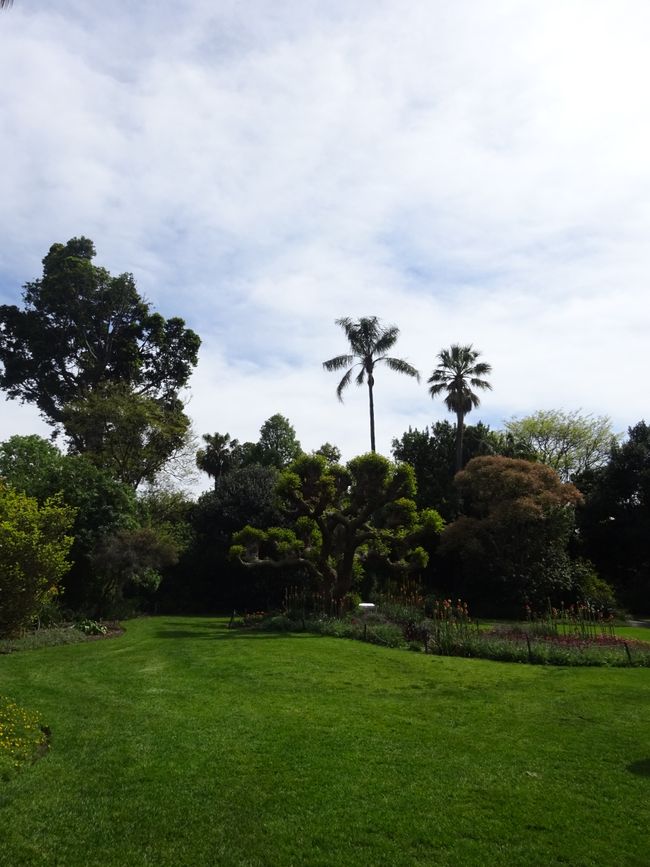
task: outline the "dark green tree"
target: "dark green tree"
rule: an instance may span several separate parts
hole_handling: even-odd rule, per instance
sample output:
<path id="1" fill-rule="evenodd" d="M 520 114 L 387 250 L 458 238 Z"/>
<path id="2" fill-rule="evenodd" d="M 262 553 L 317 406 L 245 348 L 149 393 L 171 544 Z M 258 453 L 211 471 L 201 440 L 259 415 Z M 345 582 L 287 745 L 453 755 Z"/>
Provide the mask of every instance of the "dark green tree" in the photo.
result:
<path id="1" fill-rule="evenodd" d="M 287 418 L 277 412 L 264 422 L 260 430 L 260 436 L 256 448 L 256 461 L 265 466 L 272 466 L 278 469 L 282 469 L 297 459 L 302 452 L 300 443 L 297 439 L 295 430 Z"/>
<path id="2" fill-rule="evenodd" d="M 576 481 L 585 495 L 585 505 L 578 512 L 578 522 L 583 551 L 595 564 L 600 574 L 614 587 L 621 602 L 642 616 L 647 616 L 650 606 L 650 426 L 643 421 L 628 429 L 628 439 L 621 444 L 615 442 L 611 449 L 609 462 L 604 466 L 583 474 Z"/>
<path id="3" fill-rule="evenodd" d="M 444 349 L 438 354 L 439 364 L 428 380 L 430 387 L 429 392 L 432 398 L 445 394 L 444 401 L 449 411 L 456 414 L 456 471 L 461 470 L 463 465 L 463 444 L 464 418 L 474 408 L 480 406 L 480 399 L 472 389 L 491 390 L 491 384 L 482 378 L 491 372 L 491 366 L 487 363 L 475 361 L 481 353 L 472 348 L 472 344 L 464 346 L 454 344 L 448 349 Z"/>
<path id="4" fill-rule="evenodd" d="M 421 431 L 409 428 L 400 439 L 394 439 L 392 445 L 393 456 L 398 461 L 410 464 L 415 470 L 417 482 L 416 502 L 419 508 L 435 507 L 447 521 L 456 517 L 458 505 L 457 490 L 453 482 L 456 469 L 456 452 L 457 444 L 456 429 L 448 420 L 435 423 Z M 463 457 L 466 462 L 480 455 L 499 455 L 513 457 L 513 444 L 508 436 L 493 430 L 479 421 L 476 425 L 466 425 L 463 440 Z"/>
<path id="5" fill-rule="evenodd" d="M 371 452 L 375 451 L 374 374 L 377 365 L 384 364 L 396 372 L 413 377 L 419 381 L 419 372 L 405 360 L 386 355 L 395 344 L 399 335 L 399 329 L 393 325 L 382 327 L 378 318 L 374 316 L 362 318 L 356 322 L 346 317 L 336 320 L 336 324 L 342 328 L 349 343 L 351 353 L 337 356 L 322 363 L 326 371 L 339 371 L 348 368 L 337 387 L 337 397 L 342 401 L 342 393 L 350 383 L 355 369 L 360 369 L 355 379 L 358 386 L 367 382 L 369 399 L 370 433 Z"/>
<path id="6" fill-rule="evenodd" d="M 183 450 L 189 435 L 190 422 L 183 410 L 183 404 L 177 397 L 155 398 L 133 392 L 125 383 L 103 383 L 84 398 L 72 402 L 64 408 L 63 422 L 71 444 L 71 453 L 83 453 L 97 466 L 110 472 L 116 479 L 135 488 L 145 482 L 152 483 L 169 460 Z"/>
<path id="7" fill-rule="evenodd" d="M 269 576 L 261 569 L 254 577 L 237 562 L 230 561 L 228 557 L 232 534 L 246 524 L 256 527 L 276 526 L 282 523 L 283 517 L 278 508 L 276 493 L 278 471 L 272 467 L 253 464 L 233 469 L 221 475 L 216 482 L 214 489 L 202 494 L 189 513 L 195 539 L 179 564 L 160 586 L 167 610 L 214 611 L 268 608 L 280 602 L 281 598 L 273 595 Z"/>
<path id="8" fill-rule="evenodd" d="M 204 434 L 202 438 L 206 446 L 198 450 L 196 457 L 196 466 L 213 479 L 216 487 L 221 476 L 236 467 L 239 461 L 238 452 L 239 443 L 237 439 L 231 438 L 228 433 L 222 434 L 216 432 L 212 434 Z"/>
<path id="9" fill-rule="evenodd" d="M 327 462 L 331 464 L 335 464 L 340 463 L 341 457 L 341 452 L 338 447 L 328 442 L 324 442 L 319 448 L 314 451 L 314 454 L 324 457 Z"/>
<path id="10" fill-rule="evenodd" d="M 132 274 L 125 273 L 115 277 L 106 270 L 93 264 L 95 250 L 92 241 L 83 237 L 53 245 L 44 259 L 42 277 L 25 285 L 23 295 L 24 307 L 0 305 L 0 386 L 10 398 L 35 404 L 45 419 L 58 431 L 65 429 L 70 407 L 76 407 L 103 388 L 117 385 L 136 396 L 158 402 L 162 408 L 174 405 L 180 389 L 185 386 L 196 363 L 200 339 L 180 318 L 164 319 L 138 294 Z M 97 449 L 96 435 L 91 424 L 66 430 L 75 449 L 79 452 Z"/>

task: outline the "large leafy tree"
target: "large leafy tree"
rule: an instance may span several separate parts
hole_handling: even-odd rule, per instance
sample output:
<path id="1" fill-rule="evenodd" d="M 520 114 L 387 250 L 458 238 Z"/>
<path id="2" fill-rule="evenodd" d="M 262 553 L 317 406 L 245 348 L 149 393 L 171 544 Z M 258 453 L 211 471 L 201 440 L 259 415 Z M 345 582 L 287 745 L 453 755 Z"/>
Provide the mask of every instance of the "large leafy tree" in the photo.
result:
<path id="1" fill-rule="evenodd" d="M 113 276 L 105 269 L 94 265 L 95 249 L 90 239 L 82 237 L 53 245 L 44 259 L 42 277 L 25 285 L 23 294 L 24 306 L 0 305 L 0 386 L 10 398 L 35 404 L 45 419 L 58 430 L 65 429 L 68 406 L 77 405 L 106 386 L 119 385 L 138 397 L 158 401 L 162 407 L 172 405 L 187 382 L 197 359 L 200 338 L 178 317 L 166 319 L 151 310 L 150 305 L 139 295 L 132 274 Z M 92 424 L 84 434 L 76 427 L 69 436 L 78 452 L 96 449 L 96 443 L 89 440 Z"/>
<path id="2" fill-rule="evenodd" d="M 323 367 L 329 371 L 339 371 L 348 368 L 337 386 L 337 397 L 342 401 L 343 392 L 351 382 L 354 371 L 359 368 L 355 379 L 358 386 L 367 383 L 369 399 L 370 433 L 371 452 L 376 452 L 375 437 L 374 390 L 375 379 L 374 375 L 377 365 L 384 364 L 396 372 L 415 378 L 419 381 L 419 372 L 405 360 L 387 355 L 398 339 L 399 329 L 393 325 L 383 327 L 377 317 L 373 316 L 354 321 L 349 318 L 341 318 L 335 321 L 344 331 L 350 347 L 350 353 L 337 356 L 324 362 Z"/>
<path id="3" fill-rule="evenodd" d="M 311 575 L 321 592 L 335 599 L 341 599 L 364 575 L 364 563 L 380 563 L 398 577 L 423 568 L 429 558 L 421 544 L 427 536 L 440 531 L 443 521 L 432 509 L 419 514 L 412 498 L 415 492 L 415 476 L 409 465 L 396 465 L 379 455 L 371 453 L 357 457 L 343 466 L 330 464 L 321 455 L 304 455 L 280 474 L 277 491 L 286 519 L 285 525 L 261 529 L 248 526 L 233 536 L 232 555 L 248 567 L 270 567 L 283 570 L 301 570 Z"/>
<path id="4" fill-rule="evenodd" d="M 302 452 L 300 443 L 297 438 L 295 430 L 287 418 L 277 412 L 264 422 L 260 430 L 260 436 L 256 448 L 256 461 L 265 466 L 271 466 L 281 469 L 287 466 L 299 457 Z"/>
<path id="5" fill-rule="evenodd" d="M 584 473 L 607 464 L 612 447 L 617 439 L 612 429 L 611 420 L 606 416 L 594 416 L 577 411 L 569 412 L 558 410 L 543 410 L 526 417 L 511 419 L 505 423 L 506 430 L 521 447 L 529 452 L 536 459 L 554 468 L 564 481 L 572 480 Z"/>
<path id="6" fill-rule="evenodd" d="M 571 484 L 561 482 L 556 472 L 543 464 L 497 456 L 486 456 L 473 458 L 455 478 L 463 504 L 463 514 L 445 528 L 441 538 L 440 553 L 458 559 L 465 582 L 462 590 L 485 601 L 489 594 L 495 594 L 499 603 L 544 602 L 549 595 L 566 593 L 572 589 L 573 574 L 567 550 L 574 526 L 574 508 L 581 500 L 580 492 Z"/>
<path id="7" fill-rule="evenodd" d="M 71 452 L 84 454 L 97 466 L 107 470 L 117 479 L 135 489 L 144 482 L 152 483 L 158 474 L 171 458 L 183 451 L 189 437 L 190 422 L 183 410 L 183 403 L 173 396 L 158 399 L 133 392 L 125 383 L 103 383 L 84 398 L 75 400 L 64 408 L 63 421 L 70 442 Z"/>
<path id="8" fill-rule="evenodd" d="M 491 385 L 484 377 L 490 374 L 492 369 L 490 365 L 484 362 L 476 362 L 480 352 L 473 349 L 471 344 L 464 346 L 454 344 L 448 349 L 443 349 L 438 355 L 439 362 L 428 381 L 430 385 L 429 392 L 432 398 L 445 394 L 444 401 L 449 411 L 456 414 L 457 423 L 456 430 L 456 471 L 461 470 L 463 465 L 463 437 L 465 416 L 473 409 L 480 405 L 480 399 L 472 389 L 491 390 Z"/>
<path id="9" fill-rule="evenodd" d="M 190 519 L 196 539 L 182 559 L 179 568 L 160 586 L 164 601 L 171 610 L 201 610 L 222 611 L 235 608 L 268 608 L 280 601 L 278 597 L 269 597 L 270 583 L 264 569 L 255 573 L 255 580 L 251 582 L 251 573 L 238 563 L 230 561 L 228 557 L 232 534 L 245 525 L 261 528 L 280 525 L 283 518 L 277 507 L 276 488 L 278 472 L 274 467 L 256 463 L 230 469 L 215 479 L 214 489 L 202 494 L 191 510 Z"/>

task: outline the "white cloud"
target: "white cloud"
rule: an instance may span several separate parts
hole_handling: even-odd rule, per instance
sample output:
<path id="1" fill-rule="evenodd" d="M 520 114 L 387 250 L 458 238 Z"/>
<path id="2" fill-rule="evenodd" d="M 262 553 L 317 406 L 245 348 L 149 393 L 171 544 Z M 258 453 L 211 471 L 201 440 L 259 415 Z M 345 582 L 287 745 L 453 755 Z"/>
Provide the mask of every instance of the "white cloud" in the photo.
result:
<path id="1" fill-rule="evenodd" d="M 644 370 L 650 310 L 646 279 L 650 268 L 648 58 L 649 9 L 639 0 L 532 0 L 332 3 L 192 2 L 95 5 L 69 2 L 16 4 L 0 16 L 0 181 L 0 233 L 0 296 L 15 303 L 21 282 L 36 277 L 48 245 L 80 233 L 95 239 L 99 261 L 114 271 L 132 270 L 143 293 L 166 315 L 182 315 L 205 339 L 190 406 L 198 431 L 226 430 L 240 439 L 255 438 L 262 422 L 275 411 L 288 415 L 307 448 L 334 440 L 348 457 L 368 446 L 366 395 L 352 388 L 343 407 L 335 401 L 336 378 L 321 370 L 321 361 L 345 350 L 336 317 L 378 315 L 402 328 L 396 351 L 429 375 L 440 347 L 456 341 L 474 343 L 494 367 L 494 389 L 477 415 L 497 425 L 503 417 L 549 407 L 578 408 L 613 416 L 620 429 L 646 414 Z M 446 416 L 443 407 L 410 381 L 384 370 L 378 378 L 378 442 L 383 450 L 408 427 Z M 30 424 L 26 408 L 13 407 L 0 426 L 2 437 Z"/>

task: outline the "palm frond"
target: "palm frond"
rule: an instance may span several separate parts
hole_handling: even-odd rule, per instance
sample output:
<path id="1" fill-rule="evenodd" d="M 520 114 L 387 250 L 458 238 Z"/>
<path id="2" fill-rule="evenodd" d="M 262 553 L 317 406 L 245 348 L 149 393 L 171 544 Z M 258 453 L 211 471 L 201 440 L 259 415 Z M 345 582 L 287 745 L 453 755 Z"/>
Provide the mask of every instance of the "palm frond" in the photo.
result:
<path id="1" fill-rule="evenodd" d="M 336 393 L 339 401 L 343 402 L 342 393 L 349 384 L 353 372 L 353 368 L 350 368 L 345 374 L 342 378 L 337 387 Z"/>
<path id="2" fill-rule="evenodd" d="M 384 329 L 375 341 L 374 348 L 375 354 L 382 355 L 388 351 L 397 341 L 399 334 L 399 330 L 396 326 L 392 325 Z"/>
<path id="3" fill-rule="evenodd" d="M 354 362 L 354 356 L 350 355 L 340 355 L 322 363 L 324 368 L 326 371 L 336 371 L 349 366 Z"/>
<path id="4" fill-rule="evenodd" d="M 441 382 L 431 386 L 429 389 L 429 393 L 432 398 L 437 396 L 446 390 L 447 386 L 445 382 Z M 433 381 L 430 378 L 428 381 L 429 382 Z"/>
<path id="5" fill-rule="evenodd" d="M 382 361 L 392 370 L 415 378 L 419 383 L 420 379 L 419 371 L 406 361 L 405 360 L 391 357 L 383 357 L 377 360 Z"/>

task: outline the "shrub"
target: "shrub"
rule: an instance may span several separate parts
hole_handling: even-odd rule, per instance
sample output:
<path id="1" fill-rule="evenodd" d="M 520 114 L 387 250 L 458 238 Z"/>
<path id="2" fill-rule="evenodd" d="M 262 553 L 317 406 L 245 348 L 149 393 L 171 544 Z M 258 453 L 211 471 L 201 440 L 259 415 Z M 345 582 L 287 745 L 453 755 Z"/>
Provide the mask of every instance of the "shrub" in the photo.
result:
<path id="1" fill-rule="evenodd" d="M 43 726 L 39 715 L 21 707 L 8 697 L 0 695 L 0 779 L 6 780 L 24 764 L 33 760 L 37 757 L 40 750 L 46 747 L 46 730 Z"/>
<path id="2" fill-rule="evenodd" d="M 46 600 L 58 592 L 60 580 L 71 566 L 67 558 L 73 539 L 68 534 L 74 519 L 74 510 L 64 505 L 60 497 L 49 498 L 40 507 L 37 500 L 14 490 L 0 482 L 0 637 L 13 637 L 30 624 Z"/>

